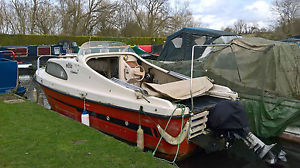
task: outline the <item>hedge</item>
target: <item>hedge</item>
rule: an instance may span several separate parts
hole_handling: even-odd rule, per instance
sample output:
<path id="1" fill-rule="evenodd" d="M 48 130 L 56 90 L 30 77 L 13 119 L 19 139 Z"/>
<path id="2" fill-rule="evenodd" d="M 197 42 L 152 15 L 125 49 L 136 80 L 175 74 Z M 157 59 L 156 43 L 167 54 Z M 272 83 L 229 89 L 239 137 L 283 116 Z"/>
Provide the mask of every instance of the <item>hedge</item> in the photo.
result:
<path id="1" fill-rule="evenodd" d="M 27 45 L 31 45 L 52 44 L 57 44 L 58 41 L 63 40 L 68 40 L 77 42 L 78 46 L 90 40 L 93 41 L 118 41 L 123 42 L 129 45 L 144 45 L 159 44 L 163 44 L 166 39 L 165 37 L 114 37 L 86 36 L 65 36 L 43 35 L 16 35 L 0 34 L 0 46 L 8 46 Z"/>

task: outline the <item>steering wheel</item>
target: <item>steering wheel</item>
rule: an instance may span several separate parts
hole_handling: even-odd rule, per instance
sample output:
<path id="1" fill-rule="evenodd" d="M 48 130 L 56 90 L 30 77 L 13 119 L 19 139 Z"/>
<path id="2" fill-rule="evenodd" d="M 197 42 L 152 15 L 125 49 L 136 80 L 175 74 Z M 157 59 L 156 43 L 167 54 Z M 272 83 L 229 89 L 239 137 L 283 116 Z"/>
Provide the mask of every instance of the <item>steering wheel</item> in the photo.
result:
<path id="1" fill-rule="evenodd" d="M 135 76 L 139 76 L 139 79 L 135 79 L 139 82 L 142 81 L 144 79 L 146 72 L 143 66 L 139 65 L 136 65 L 138 66 L 134 67 L 134 74 Z"/>

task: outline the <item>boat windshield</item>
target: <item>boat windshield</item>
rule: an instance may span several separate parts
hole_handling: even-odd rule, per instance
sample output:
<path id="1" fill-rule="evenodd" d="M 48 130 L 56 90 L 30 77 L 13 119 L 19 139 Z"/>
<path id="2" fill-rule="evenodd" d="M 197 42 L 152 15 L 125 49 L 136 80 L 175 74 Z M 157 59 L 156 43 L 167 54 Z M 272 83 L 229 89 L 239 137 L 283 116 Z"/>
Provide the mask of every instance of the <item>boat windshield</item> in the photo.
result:
<path id="1" fill-rule="evenodd" d="M 78 55 L 79 57 L 89 54 L 98 53 L 102 53 L 119 52 L 134 52 L 132 48 L 124 43 L 111 41 L 90 41 L 85 43 L 80 47 L 80 49 Z"/>

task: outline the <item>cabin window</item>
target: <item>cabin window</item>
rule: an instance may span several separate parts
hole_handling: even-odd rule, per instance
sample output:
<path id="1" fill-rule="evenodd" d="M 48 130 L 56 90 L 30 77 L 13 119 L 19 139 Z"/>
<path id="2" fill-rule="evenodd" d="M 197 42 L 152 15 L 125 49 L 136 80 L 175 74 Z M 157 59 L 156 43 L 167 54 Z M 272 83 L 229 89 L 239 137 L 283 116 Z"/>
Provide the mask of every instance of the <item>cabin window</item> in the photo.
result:
<path id="1" fill-rule="evenodd" d="M 114 78 L 118 78 L 119 76 L 119 64 L 118 57 L 111 57 L 107 58 L 93 58 L 87 61 L 87 65 L 100 74 L 110 79 L 114 77 Z"/>
<path id="2" fill-rule="evenodd" d="M 175 47 L 176 48 L 181 48 L 182 44 L 182 38 L 178 37 L 176 38 L 172 40 L 171 40 L 173 44 Z"/>
<path id="3" fill-rule="evenodd" d="M 55 77 L 65 80 L 67 80 L 67 74 L 65 70 L 64 70 L 62 66 L 56 63 L 51 62 L 47 62 L 46 71 L 49 74 Z"/>
<path id="4" fill-rule="evenodd" d="M 195 43 L 198 45 L 204 45 L 204 44 L 206 41 L 206 36 L 203 36 L 195 38 Z"/>

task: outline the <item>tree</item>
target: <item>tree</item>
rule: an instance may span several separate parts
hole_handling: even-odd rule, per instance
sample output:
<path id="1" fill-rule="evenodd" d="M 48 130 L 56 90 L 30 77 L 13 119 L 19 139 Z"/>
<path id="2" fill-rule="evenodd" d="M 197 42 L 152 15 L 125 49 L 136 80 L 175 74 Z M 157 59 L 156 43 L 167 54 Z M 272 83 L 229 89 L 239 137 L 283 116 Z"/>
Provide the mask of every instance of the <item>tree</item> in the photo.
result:
<path id="1" fill-rule="evenodd" d="M 226 28 L 221 28 L 221 30 L 228 32 L 234 32 L 233 28 L 229 27 L 224 27 Z"/>
<path id="2" fill-rule="evenodd" d="M 187 0 L 182 3 L 178 0 L 177 3 L 182 5 L 177 5 L 173 10 L 167 0 L 4 0 L 0 0 L 0 33 L 21 34 L 50 34 L 77 35 L 125 36 L 165 36 L 183 27 L 192 27 L 196 25 L 193 20 L 191 11 L 189 9 L 189 4 Z"/>
<path id="3" fill-rule="evenodd" d="M 61 19 L 62 32 L 61 33 L 65 35 L 81 35 L 79 31 L 79 27 L 80 19 L 82 16 L 82 7 L 81 0 L 59 0 L 59 4 L 60 4 L 59 8 L 59 12 Z"/>
<path id="4" fill-rule="evenodd" d="M 157 33 L 164 28 L 167 21 L 170 17 L 169 16 L 169 10 L 167 0 L 124 0 L 124 1 L 129 7 L 133 12 L 134 17 L 136 22 L 139 26 L 139 28 L 143 30 L 143 36 L 150 36 L 148 37 L 156 36 L 160 33 Z"/>
<path id="5" fill-rule="evenodd" d="M 291 31 L 294 29 L 295 25 L 294 25 L 297 19 L 297 15 L 298 11 L 300 14 L 300 0 L 274 0 L 273 2 L 273 6 L 272 10 L 279 16 L 278 21 L 277 19 L 278 26 L 277 30 L 281 30 L 284 34 L 289 35 L 290 35 L 294 32 Z"/>
<path id="6" fill-rule="evenodd" d="M 122 7 L 118 9 L 117 15 L 114 19 L 116 20 L 114 20 L 116 27 L 120 30 L 120 34 L 121 36 L 130 37 L 137 37 L 142 36 L 143 32 L 143 30 L 137 22 L 133 10 L 132 12 L 131 8 L 126 1 L 120 1 L 120 4 L 118 5 L 122 6 Z"/>
<path id="7" fill-rule="evenodd" d="M 142 35 L 143 33 L 143 31 L 136 22 L 131 21 L 127 21 L 127 22 L 123 28 L 122 26 L 122 29 L 120 31 L 121 35 L 127 37 L 138 37 Z"/>
<path id="8" fill-rule="evenodd" d="M 176 0 L 174 7 L 171 7 L 168 1 L 146 0 L 124 0 L 124 2 L 121 2 L 122 7 L 119 13 L 118 18 L 120 18 L 119 25 L 120 32 L 122 36 L 165 36 L 184 27 L 194 27 L 200 25 L 193 20 L 192 13 L 189 8 L 189 4 L 187 0 L 183 1 Z M 157 9 L 157 10 L 153 12 L 153 9 Z M 158 4 L 159 1 L 162 4 Z"/>
<path id="9" fill-rule="evenodd" d="M 256 33 L 262 31 L 259 29 L 259 25 L 256 23 L 252 23 L 252 25 L 247 27 L 247 33 L 250 34 Z"/>
<path id="10" fill-rule="evenodd" d="M 4 21 L 4 12 L 3 12 L 5 9 L 5 5 L 4 7 L 5 3 L 6 2 L 2 1 L 0 3 L 0 33 L 4 33 L 5 32 Z"/>
<path id="11" fill-rule="evenodd" d="M 6 12 L 6 20 L 10 25 L 12 29 L 13 33 L 22 34 L 26 34 L 27 30 L 28 21 L 28 17 L 29 5 L 27 0 L 22 1 L 18 0 L 11 0 L 11 5 L 10 3 L 9 8 Z M 8 14 L 8 10 L 11 12 L 9 13 Z"/>
<path id="12" fill-rule="evenodd" d="M 117 1 L 112 3 L 108 0 L 59 0 L 60 6 L 60 14 L 62 22 L 61 21 L 62 29 L 62 34 L 71 35 L 86 35 L 101 34 L 102 31 L 106 31 L 110 29 L 115 29 L 111 27 L 113 25 L 111 20 L 113 19 L 117 8 Z"/>
<path id="13" fill-rule="evenodd" d="M 3 10 L 1 10 L 3 17 L 3 21 L 6 26 L 6 33 L 19 34 L 49 34 L 51 29 L 55 33 L 54 27 L 56 27 L 56 23 L 57 21 L 56 17 L 52 17 L 49 13 L 55 14 L 55 11 L 51 5 L 50 0 L 12 0 L 7 3 L 2 2 L 2 6 L 4 6 Z"/>
<path id="14" fill-rule="evenodd" d="M 244 20 L 240 20 L 242 19 L 239 20 L 234 23 L 234 29 L 233 27 L 234 31 L 235 32 L 239 34 L 246 33 L 247 33 L 247 25 Z"/>
<path id="15" fill-rule="evenodd" d="M 97 7 L 94 13 L 92 13 L 94 19 L 90 22 L 89 28 L 89 32 L 95 32 L 99 35 L 106 36 L 116 36 L 119 34 L 119 30 L 117 28 L 115 20 L 117 13 L 118 9 L 120 9 L 120 7 L 117 1 L 113 2 L 106 0 L 102 0 L 99 2 L 101 2 Z"/>
<path id="16" fill-rule="evenodd" d="M 175 8 L 172 10 L 171 17 L 169 20 L 168 29 L 169 27 L 168 32 L 174 32 L 185 27 L 193 27 L 200 26 L 200 23 L 195 23 L 194 19 L 193 21 L 193 17 L 192 13 L 189 8 L 189 1 L 184 1 L 183 4 L 178 0 L 175 3 Z"/>
<path id="17" fill-rule="evenodd" d="M 57 7 L 56 5 L 51 3 L 50 0 L 41 0 L 37 5 L 37 9 L 38 9 L 35 13 L 35 19 L 34 23 L 36 28 L 35 29 L 35 33 L 40 34 L 56 34 L 60 29 L 59 30 L 60 25 L 57 23 L 60 23 L 59 18 Z"/>
<path id="18" fill-rule="evenodd" d="M 30 7 L 27 7 L 30 9 L 29 14 L 29 18 L 28 18 L 30 25 L 29 29 L 29 33 L 32 34 L 34 33 L 34 30 L 36 26 L 36 21 L 38 6 L 38 2 L 39 4 L 38 0 L 33 0 L 31 1 L 32 5 L 31 3 Z"/>

